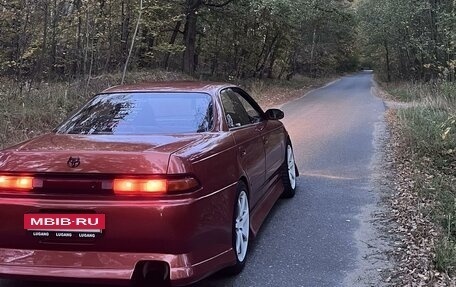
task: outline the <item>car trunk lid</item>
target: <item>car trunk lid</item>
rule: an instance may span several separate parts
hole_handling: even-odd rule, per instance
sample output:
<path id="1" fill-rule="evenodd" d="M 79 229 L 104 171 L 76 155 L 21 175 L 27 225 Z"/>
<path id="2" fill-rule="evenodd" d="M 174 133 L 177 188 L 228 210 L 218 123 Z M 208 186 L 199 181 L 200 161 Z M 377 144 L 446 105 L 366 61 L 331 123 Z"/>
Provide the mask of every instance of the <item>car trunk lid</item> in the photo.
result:
<path id="1" fill-rule="evenodd" d="M 186 146 L 192 142 L 203 137 L 197 134 L 187 135 L 121 136 L 101 135 L 93 136 L 48 134 L 0 152 L 0 172 L 25 173 L 103 174 L 166 174 L 170 155 Z"/>

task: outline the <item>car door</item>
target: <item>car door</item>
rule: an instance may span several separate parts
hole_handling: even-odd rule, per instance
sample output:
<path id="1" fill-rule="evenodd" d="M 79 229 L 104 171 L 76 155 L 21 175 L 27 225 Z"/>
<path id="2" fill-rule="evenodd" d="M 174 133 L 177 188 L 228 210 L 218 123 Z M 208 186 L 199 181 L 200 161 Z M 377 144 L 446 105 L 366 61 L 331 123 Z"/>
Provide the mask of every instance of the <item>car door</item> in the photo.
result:
<path id="1" fill-rule="evenodd" d="M 265 170 L 266 162 L 263 139 L 261 131 L 262 122 L 261 121 L 261 114 L 257 111 L 243 98 L 241 94 L 230 88 L 221 91 L 221 100 L 224 111 L 225 120 L 232 135 L 236 143 L 236 147 L 238 154 L 238 158 L 242 167 L 248 178 L 250 186 L 250 201 L 253 208 L 262 196 L 262 188 L 265 182 Z"/>
<path id="2" fill-rule="evenodd" d="M 266 175 L 265 173 L 266 181 L 269 182 L 274 181 L 285 159 L 286 141 L 285 131 L 282 123 L 278 121 L 269 120 L 265 122 L 264 128 L 261 131 L 264 143 L 265 154 L 266 160 Z"/>
<path id="3" fill-rule="evenodd" d="M 257 129 L 261 134 L 265 152 L 265 182 L 270 184 L 266 185 L 264 191 L 266 192 L 271 184 L 275 181 L 279 170 L 285 160 L 286 138 L 284 126 L 280 121 L 262 119 L 258 124 Z M 253 99 L 244 91 L 239 88 L 234 88 L 234 91 L 238 93 L 241 97 L 241 101 L 250 116 L 254 116 L 257 114 L 261 118 L 262 111 L 256 111 L 256 109 L 260 109 Z"/>

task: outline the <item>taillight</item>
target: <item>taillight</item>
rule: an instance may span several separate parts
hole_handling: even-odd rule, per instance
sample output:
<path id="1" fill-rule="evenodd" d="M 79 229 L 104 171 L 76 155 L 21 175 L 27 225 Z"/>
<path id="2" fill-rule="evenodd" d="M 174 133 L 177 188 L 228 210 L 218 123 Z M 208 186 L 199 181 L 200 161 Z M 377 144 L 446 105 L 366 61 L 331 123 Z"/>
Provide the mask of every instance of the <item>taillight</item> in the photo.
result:
<path id="1" fill-rule="evenodd" d="M 15 190 L 28 191 L 33 189 L 33 177 L 25 176 L 0 176 L 0 189 L 9 190 Z"/>
<path id="2" fill-rule="evenodd" d="M 133 178 L 115 179 L 113 182 L 113 189 L 116 194 L 129 195 L 149 195 L 172 194 L 189 192 L 194 190 L 199 187 L 199 182 L 195 178 L 191 177 L 184 177 L 186 178 L 170 179 L 148 179 L 140 178 L 142 179 Z"/>
<path id="3" fill-rule="evenodd" d="M 124 193 L 128 194 L 135 193 L 166 193 L 167 189 L 167 180 L 160 180 L 154 179 L 150 180 L 144 179 L 115 179 L 113 184 L 113 188 L 116 193 Z"/>
<path id="4" fill-rule="evenodd" d="M 168 180 L 168 192 L 171 193 L 180 193 L 188 191 L 197 189 L 199 186 L 199 182 L 194 178 L 189 177 L 191 178 L 175 179 Z"/>

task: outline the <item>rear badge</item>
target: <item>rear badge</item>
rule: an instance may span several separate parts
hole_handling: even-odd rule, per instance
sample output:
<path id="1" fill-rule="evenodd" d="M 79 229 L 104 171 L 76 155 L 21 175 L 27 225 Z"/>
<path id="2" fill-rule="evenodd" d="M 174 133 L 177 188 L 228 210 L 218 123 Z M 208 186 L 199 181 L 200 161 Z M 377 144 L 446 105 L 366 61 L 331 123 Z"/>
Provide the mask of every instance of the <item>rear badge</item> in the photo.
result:
<path id="1" fill-rule="evenodd" d="M 80 166 L 81 162 L 79 157 L 70 157 L 68 161 L 67 162 L 68 167 L 72 168 L 76 168 Z"/>

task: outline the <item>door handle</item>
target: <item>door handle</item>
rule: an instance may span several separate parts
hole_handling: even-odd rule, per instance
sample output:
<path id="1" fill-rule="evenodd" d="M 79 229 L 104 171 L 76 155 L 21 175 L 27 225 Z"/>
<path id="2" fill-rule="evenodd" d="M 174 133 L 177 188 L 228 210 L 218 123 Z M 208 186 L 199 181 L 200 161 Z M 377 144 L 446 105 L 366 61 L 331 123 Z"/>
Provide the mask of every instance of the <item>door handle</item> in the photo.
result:
<path id="1" fill-rule="evenodd" d="M 239 153 L 241 157 L 243 157 L 247 155 L 247 151 L 242 147 L 239 148 Z"/>
<path id="2" fill-rule="evenodd" d="M 255 130 L 259 132 L 262 132 L 265 128 L 265 124 L 261 123 L 258 125 L 257 126 Z"/>
<path id="3" fill-rule="evenodd" d="M 269 143 L 269 138 L 265 136 L 263 138 L 263 142 L 265 145 Z"/>

